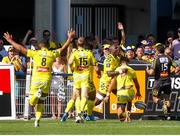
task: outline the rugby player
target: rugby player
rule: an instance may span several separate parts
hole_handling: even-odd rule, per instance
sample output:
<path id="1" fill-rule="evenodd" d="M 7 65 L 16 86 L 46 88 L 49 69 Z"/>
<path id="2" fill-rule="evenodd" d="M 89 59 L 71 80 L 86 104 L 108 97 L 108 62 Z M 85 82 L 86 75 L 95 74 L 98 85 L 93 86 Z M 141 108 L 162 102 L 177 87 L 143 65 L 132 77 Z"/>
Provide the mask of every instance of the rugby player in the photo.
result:
<path id="1" fill-rule="evenodd" d="M 69 59 L 69 64 L 72 69 L 73 73 L 73 81 L 74 79 L 73 86 L 73 94 L 71 100 L 68 102 L 67 107 L 61 121 L 62 122 L 66 120 L 68 116 L 68 113 L 74 104 L 75 104 L 76 110 L 76 114 L 77 114 L 76 118 L 76 122 L 78 123 L 83 121 L 83 119 L 82 114 L 85 108 L 86 103 L 87 105 L 87 100 L 89 96 L 90 87 L 91 71 L 91 67 L 95 66 L 94 67 L 97 72 L 98 70 L 97 63 L 91 51 L 89 50 L 84 49 L 85 44 L 85 40 L 83 37 L 79 37 L 81 38 L 78 38 L 77 45 L 78 49 L 72 53 L 72 54 Z"/>
<path id="2" fill-rule="evenodd" d="M 119 54 L 119 46 L 115 44 L 114 44 L 110 46 L 110 54 L 105 58 L 104 63 L 103 73 L 100 79 L 100 83 L 99 90 L 96 95 L 96 98 L 94 103 L 95 103 L 94 105 L 96 106 L 100 104 L 102 102 L 106 95 L 109 95 L 109 93 L 107 93 L 107 89 L 110 82 L 113 76 L 117 75 L 117 71 L 115 74 L 114 70 L 120 65 L 120 60 L 118 56 Z"/>
<path id="3" fill-rule="evenodd" d="M 128 110 L 128 103 L 132 103 L 132 101 L 134 98 L 134 97 L 139 99 L 141 97 L 139 84 L 137 78 L 136 74 L 134 69 L 133 69 L 127 65 L 128 60 L 126 57 L 122 57 L 121 60 L 121 66 L 116 69 L 115 71 L 119 73 L 117 76 L 112 79 L 110 84 L 108 88 L 108 93 L 110 93 L 113 89 L 117 89 L 117 111 L 118 117 L 120 120 L 121 121 L 129 122 L 131 121 L 130 116 L 130 110 Z M 133 87 L 133 82 L 134 82 L 136 89 L 136 95 Z M 105 99 L 110 96 L 107 95 Z M 127 106 L 127 111 L 125 111 L 125 109 Z"/>
<path id="4" fill-rule="evenodd" d="M 157 48 L 156 46 L 157 54 L 158 54 L 155 59 L 151 67 L 147 67 L 146 72 L 150 75 L 154 75 L 155 77 L 155 81 L 154 86 L 152 92 L 153 101 L 155 104 L 159 104 L 163 106 L 163 110 L 165 117 L 165 119 L 170 120 L 170 114 L 171 106 L 170 108 L 171 103 L 170 101 L 171 85 L 171 81 L 170 77 L 171 73 L 171 67 L 174 67 L 175 69 L 175 74 L 179 72 L 179 68 L 175 62 L 168 56 L 164 54 L 165 48 L 163 44 L 158 44 Z M 161 100 L 160 97 L 162 94 L 164 100 Z M 163 91 L 163 95 L 162 93 Z"/>
<path id="5" fill-rule="evenodd" d="M 52 77 L 51 71 L 52 73 L 52 65 L 56 58 L 59 57 L 60 57 L 60 53 L 68 47 L 73 38 L 75 34 L 75 31 L 71 31 L 73 30 L 69 31 L 68 32 L 68 38 L 66 42 L 62 48 L 52 51 L 49 50 L 49 43 L 42 41 L 38 43 L 40 50 L 32 50 L 28 49 L 21 45 L 15 42 L 12 37 L 13 36 L 8 33 L 4 33 L 4 37 L 14 48 L 28 57 L 32 57 L 33 59 L 33 70 L 30 91 L 30 100 L 29 98 L 30 105 L 34 106 L 35 108 L 35 115 L 36 117 L 34 125 L 35 127 L 39 127 L 39 123 L 42 116 L 43 110 L 43 104 L 45 99 L 48 95 Z"/>

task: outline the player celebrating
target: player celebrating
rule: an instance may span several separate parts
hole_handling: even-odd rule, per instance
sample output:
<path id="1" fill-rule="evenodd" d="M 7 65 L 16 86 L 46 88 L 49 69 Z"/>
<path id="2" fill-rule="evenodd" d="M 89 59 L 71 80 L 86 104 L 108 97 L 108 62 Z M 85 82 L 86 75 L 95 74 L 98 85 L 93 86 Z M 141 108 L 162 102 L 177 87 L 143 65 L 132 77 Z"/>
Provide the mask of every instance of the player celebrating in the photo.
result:
<path id="1" fill-rule="evenodd" d="M 108 88 L 108 93 L 110 93 L 113 89 L 117 89 L 117 109 L 118 117 L 120 120 L 121 121 L 129 122 L 131 121 L 130 116 L 130 110 L 128 110 L 128 107 L 126 113 L 125 110 L 126 106 L 128 106 L 128 103 L 131 103 L 134 97 L 134 96 L 140 98 L 141 96 L 139 89 L 139 84 L 136 75 L 135 70 L 128 66 L 127 64 L 128 60 L 126 57 L 122 57 L 121 60 L 121 66 L 116 69 L 115 71 L 119 73 L 118 76 L 117 76 L 112 79 L 110 84 Z M 136 95 L 133 89 L 133 81 L 137 90 Z M 108 99 L 109 95 L 108 97 L 107 95 L 105 99 Z"/>
<path id="2" fill-rule="evenodd" d="M 96 106 L 100 104 L 105 97 L 106 95 L 110 95 L 105 93 L 107 93 L 107 89 L 108 85 L 110 82 L 113 76 L 117 75 L 118 74 L 113 71 L 120 65 L 120 60 L 118 56 L 119 54 L 119 49 L 118 45 L 113 44 L 113 45 L 110 46 L 110 54 L 105 58 L 104 63 L 104 68 L 102 76 L 100 79 L 100 85 L 98 93 L 96 94 L 95 105 Z"/>
<path id="3" fill-rule="evenodd" d="M 4 33 L 4 38 L 16 49 L 25 55 L 29 57 L 32 57 L 34 61 L 33 66 L 33 70 L 31 83 L 30 96 L 30 101 L 29 99 L 30 105 L 31 105 L 35 107 L 35 113 L 36 119 L 34 125 L 35 127 L 39 127 L 40 118 L 42 117 L 43 109 L 43 104 L 45 99 L 48 95 L 51 82 L 52 74 L 51 75 L 52 69 L 52 65 L 56 58 L 59 57 L 60 57 L 60 53 L 69 46 L 70 43 L 75 34 L 75 31 L 68 31 L 68 38 L 66 42 L 62 48 L 52 51 L 49 50 L 49 45 L 48 43 L 43 41 L 38 43 L 40 50 L 35 50 L 37 51 L 27 49 L 21 45 L 15 42 L 12 37 L 13 36 L 8 33 Z"/>
<path id="4" fill-rule="evenodd" d="M 81 94 L 81 96 L 76 95 L 76 109 L 77 113 L 76 122 L 79 122 L 83 120 L 82 115 L 83 110 L 84 112 L 85 104 L 86 106 L 89 91 L 90 77 L 91 72 L 90 67 L 93 66 L 94 66 L 95 70 L 98 71 L 97 63 L 91 51 L 84 49 L 85 41 L 86 40 L 82 37 L 78 38 L 78 50 L 75 51 L 70 57 L 69 62 L 68 62 L 71 67 L 74 64 L 73 79 L 74 79 L 73 92 L 77 94 Z"/>
<path id="5" fill-rule="evenodd" d="M 153 63 L 151 68 L 147 67 L 146 72 L 150 75 L 155 75 L 155 80 L 154 87 L 152 91 L 153 99 L 154 103 L 158 104 L 163 105 L 163 111 L 166 119 L 169 120 L 170 118 L 170 101 L 171 85 L 170 72 L 171 66 L 175 68 L 175 73 L 178 73 L 179 71 L 179 67 L 176 66 L 178 65 L 174 62 L 172 60 L 169 56 L 165 55 L 164 54 L 164 49 L 165 51 L 164 45 L 160 44 L 157 47 L 157 54 L 158 54 Z M 160 97 L 162 91 L 164 92 L 163 96 L 165 100 L 162 100 L 158 97 Z"/>

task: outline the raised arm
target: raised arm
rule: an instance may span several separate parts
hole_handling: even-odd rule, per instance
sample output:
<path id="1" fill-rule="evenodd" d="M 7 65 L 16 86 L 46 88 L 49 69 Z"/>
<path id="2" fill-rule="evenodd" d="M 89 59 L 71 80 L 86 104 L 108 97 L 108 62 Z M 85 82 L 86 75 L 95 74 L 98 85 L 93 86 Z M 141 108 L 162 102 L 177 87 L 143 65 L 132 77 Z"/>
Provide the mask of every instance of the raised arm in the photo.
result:
<path id="1" fill-rule="evenodd" d="M 56 50 L 59 50 L 61 52 L 67 48 L 69 46 L 75 35 L 75 31 L 71 30 L 70 31 L 69 30 L 67 34 L 68 38 L 67 41 L 65 43 L 62 47 L 62 48 Z"/>
<path id="2" fill-rule="evenodd" d="M 7 32 L 3 34 L 5 35 L 3 36 L 14 48 L 25 55 L 27 55 L 27 49 L 22 45 L 17 43 L 13 40 L 12 35 L 11 35 Z"/>
<path id="3" fill-rule="evenodd" d="M 122 31 L 121 32 L 121 38 L 122 36 L 121 40 L 120 45 L 124 51 L 126 47 L 125 46 L 125 33 L 123 25 L 121 22 L 118 22 L 118 30 Z"/>
<path id="4" fill-rule="evenodd" d="M 25 47 L 26 46 L 27 40 L 29 36 L 32 32 L 31 30 L 28 30 L 24 38 L 23 39 L 22 43 Z"/>

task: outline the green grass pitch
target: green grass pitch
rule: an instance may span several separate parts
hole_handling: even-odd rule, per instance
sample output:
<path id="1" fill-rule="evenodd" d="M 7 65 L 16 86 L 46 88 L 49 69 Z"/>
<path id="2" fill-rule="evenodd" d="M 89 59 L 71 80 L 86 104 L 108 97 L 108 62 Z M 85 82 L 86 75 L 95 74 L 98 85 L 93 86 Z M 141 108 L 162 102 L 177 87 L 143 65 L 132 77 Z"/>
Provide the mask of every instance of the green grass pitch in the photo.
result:
<path id="1" fill-rule="evenodd" d="M 34 122 L 33 120 L 27 121 L 20 120 L 6 121 L 0 121 L 0 135 L 53 135 L 67 135 L 65 134 L 74 135 L 127 135 L 125 134 L 134 135 L 132 134 L 145 135 L 147 134 L 152 135 L 156 135 L 160 134 L 167 135 L 180 134 L 180 122 L 178 121 L 170 121 L 148 120 L 144 120 L 140 121 L 138 120 L 134 120 L 130 123 L 119 122 L 118 120 L 103 120 L 91 121 L 78 124 L 74 122 L 75 121 L 70 119 L 63 123 L 60 122 L 56 120 L 44 120 L 42 119 L 40 123 L 40 127 L 36 128 L 34 128 Z"/>

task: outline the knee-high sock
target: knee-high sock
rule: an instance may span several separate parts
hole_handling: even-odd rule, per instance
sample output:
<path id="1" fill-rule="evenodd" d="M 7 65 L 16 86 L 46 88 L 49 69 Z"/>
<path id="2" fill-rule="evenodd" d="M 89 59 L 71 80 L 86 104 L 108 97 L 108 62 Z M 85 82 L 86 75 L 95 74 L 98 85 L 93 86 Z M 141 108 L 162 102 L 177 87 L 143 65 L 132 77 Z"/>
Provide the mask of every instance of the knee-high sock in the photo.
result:
<path id="1" fill-rule="evenodd" d="M 73 99 L 71 99 L 68 103 L 66 108 L 65 111 L 65 112 L 69 112 L 74 105 L 74 103 L 75 103 Z"/>
<path id="2" fill-rule="evenodd" d="M 44 107 L 44 104 L 37 104 L 36 107 L 35 112 L 36 120 L 40 120 L 41 119 Z"/>
<path id="3" fill-rule="evenodd" d="M 80 97 L 77 97 L 76 100 L 75 105 L 76 113 L 79 114 L 81 113 L 81 102 Z"/>
<path id="4" fill-rule="evenodd" d="M 87 107 L 88 107 L 87 111 L 88 115 L 90 115 L 91 116 L 93 111 L 94 105 L 94 101 L 90 100 L 88 100 L 87 103 Z"/>
<path id="5" fill-rule="evenodd" d="M 83 97 L 81 100 L 81 109 L 79 110 L 84 111 L 87 101 L 87 98 Z"/>
<path id="6" fill-rule="evenodd" d="M 31 106 L 35 106 L 38 102 L 38 98 L 34 95 L 30 95 L 29 103 Z"/>

